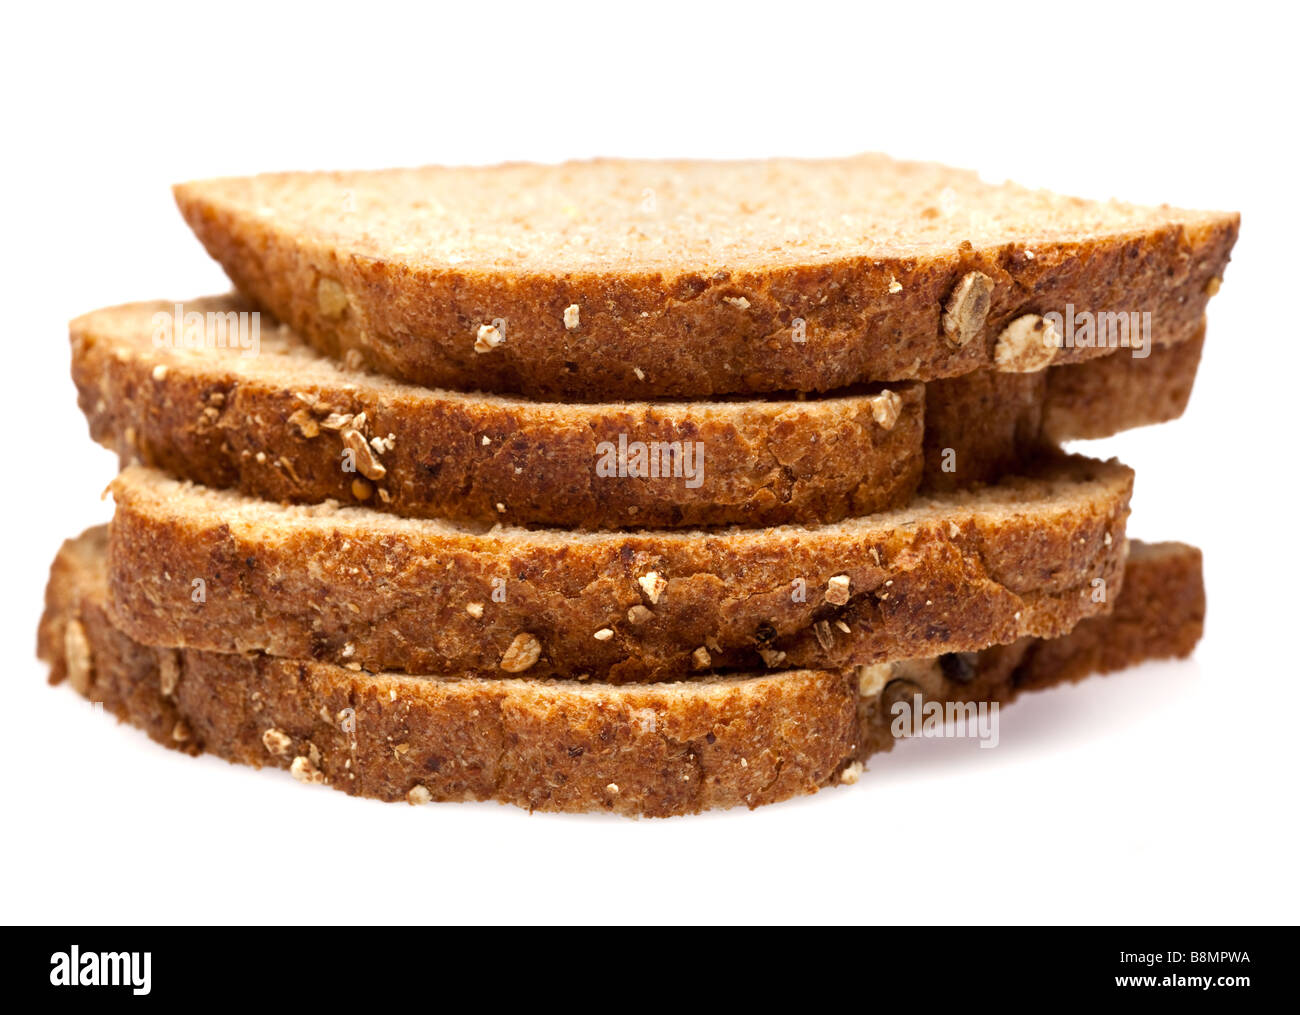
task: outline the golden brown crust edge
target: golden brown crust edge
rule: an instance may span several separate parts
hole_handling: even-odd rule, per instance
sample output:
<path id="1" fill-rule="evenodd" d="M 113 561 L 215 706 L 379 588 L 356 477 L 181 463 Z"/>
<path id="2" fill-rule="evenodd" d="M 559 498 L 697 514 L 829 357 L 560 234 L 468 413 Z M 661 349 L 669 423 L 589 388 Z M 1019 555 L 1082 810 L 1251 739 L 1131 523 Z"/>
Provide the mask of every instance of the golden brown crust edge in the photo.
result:
<path id="1" fill-rule="evenodd" d="M 1044 462 L 1034 474 L 989 488 L 918 500 L 903 510 L 821 528 L 573 534 L 504 530 L 481 533 L 355 509 L 284 508 L 172 481 L 151 470 L 128 469 L 112 485 L 117 505 L 110 538 L 110 587 L 118 626 L 142 642 L 315 659 L 416 673 L 438 671 L 593 677 L 615 683 L 674 679 L 711 669 L 832 668 L 980 648 L 1029 636 L 1057 636 L 1108 605 L 1094 594 L 1099 583 L 1116 592 L 1121 581 L 1132 473 L 1123 466 L 1074 457 Z"/>
<path id="2" fill-rule="evenodd" d="M 1202 353 L 1205 330 L 1186 342 L 1153 349 L 1147 357 L 1135 357 L 1126 352 L 1028 374 L 986 371 L 926 383 L 922 492 L 958 489 L 979 482 L 995 482 L 1002 476 L 1013 473 L 1045 448 L 1073 440 L 1104 438 L 1128 429 L 1170 421 L 1181 416 L 1188 403 Z"/>
<path id="3" fill-rule="evenodd" d="M 604 810 L 631 816 L 666 816 L 741 805 L 754 807 L 835 784 L 852 764 L 893 745 L 877 690 L 864 699 L 860 678 L 822 671 L 785 672 L 744 679 L 706 678 L 685 683 L 622 687 L 538 681 L 418 678 L 360 673 L 318 663 L 146 647 L 119 632 L 110 621 L 104 571 L 107 534 L 100 527 L 64 544 L 51 570 L 37 652 L 51 664 L 51 683 L 64 680 L 167 746 L 195 753 L 206 751 L 234 762 L 291 769 L 305 781 L 319 781 L 352 794 L 388 800 L 497 800 L 531 809 L 563 811 Z M 1084 620 L 1074 633 L 1054 642 L 1023 642 L 964 657 L 961 682 L 945 679 L 924 689 L 930 698 L 1010 701 L 1020 690 L 1159 657 L 1188 654 L 1199 636 L 1205 608 L 1198 551 L 1172 543 L 1149 548 L 1136 543 L 1113 615 Z"/>
<path id="4" fill-rule="evenodd" d="M 72 375 L 94 439 L 117 451 L 123 464 L 138 462 L 196 482 L 278 502 L 361 504 L 405 517 L 441 517 L 467 522 L 558 525 L 573 528 L 662 528 L 725 525 L 821 524 L 901 506 L 919 489 L 941 490 L 994 481 L 1018 469 L 1042 449 L 1046 424 L 1053 443 L 1171 419 L 1184 408 L 1200 355 L 1200 339 L 1155 349 L 1148 360 L 1131 360 L 1127 352 L 1034 374 L 978 373 L 925 385 L 904 382 L 880 394 L 808 400 L 616 405 L 545 403 L 434 392 L 398 385 L 274 350 L 302 350 L 293 338 L 266 334 L 261 352 L 273 365 L 258 371 L 237 351 L 214 349 L 202 358 L 155 349 L 144 339 L 154 312 L 175 313 L 174 305 L 155 302 L 96 311 L 71 322 Z M 689 449 L 687 476 L 648 479 L 601 475 L 597 468 L 627 444 Z M 343 469 L 346 430 L 383 443 L 373 454 L 382 476 Z M 248 304 L 220 296 L 184 303 L 187 312 L 237 312 Z"/>
<path id="5" fill-rule="evenodd" d="M 1136 544 L 1112 615 L 1083 621 L 1064 638 L 1032 642 L 1017 673 L 1016 686 L 1021 689 L 1035 689 L 1068 680 L 1078 680 L 1092 673 L 1105 673 L 1124 668 L 1137 658 L 1183 657 L 1190 653 L 1202 635 L 1206 610 L 1206 598 L 1202 575 L 1202 552 L 1197 548 L 1178 543 Z"/>
<path id="6" fill-rule="evenodd" d="M 328 355 L 350 355 L 378 372 L 428 386 L 520 393 L 535 397 L 611 400 L 793 391 L 828 391 L 870 381 L 932 380 L 991 368 L 1000 330 L 1017 317 L 1076 308 L 1150 312 L 1157 343 L 1179 342 L 1194 336 L 1238 234 L 1239 216 L 1226 214 L 1080 242 L 957 248 L 952 254 L 922 259 L 848 257 L 825 264 L 784 266 L 770 270 L 627 274 L 615 271 L 556 276 L 533 274 L 514 276 L 424 267 L 343 253 L 313 239 L 293 235 L 210 196 L 201 182 L 173 189 L 185 221 L 239 289 Z M 939 319 L 958 281 L 973 271 L 992 279 L 991 307 L 981 333 L 959 348 L 946 340 Z M 527 339 L 506 342 L 486 355 L 474 352 L 475 331 L 495 319 L 509 320 L 511 333 Z M 322 312 L 317 292 L 322 280 L 346 294 L 346 307 L 338 317 Z M 1058 350 L 1055 363 L 1087 360 L 1110 350 L 1075 347 Z M 572 332 L 563 325 L 566 306 L 584 306 L 585 327 Z M 801 321 L 806 341 L 795 341 L 794 321 Z M 733 301 L 744 299 L 747 309 L 737 314 Z"/>
<path id="7" fill-rule="evenodd" d="M 1153 423 L 1175 419 L 1182 415 L 1190 399 L 1205 338 L 1203 332 L 1179 347 L 1176 354 L 1168 354 L 1173 350 L 1154 350 L 1149 358 L 1141 359 L 1123 355 L 1105 357 L 1065 369 L 1045 371 L 1042 421 L 1039 439 L 1054 444 L 1070 440 L 1104 438 L 1117 432 L 1113 420 L 1143 420 Z"/>
<path id="8" fill-rule="evenodd" d="M 145 647 L 118 631 L 110 621 L 103 573 L 103 530 L 94 530 L 66 545 L 52 571 L 40 639 L 40 655 L 53 663 L 52 681 L 68 676 L 74 687 L 142 728 L 161 743 L 196 753 L 202 749 L 240 763 L 290 768 L 299 757 L 299 774 L 356 794 L 391 800 L 406 799 L 418 785 L 436 800 L 494 799 L 532 809 L 568 811 L 607 810 L 630 815 L 663 816 L 744 804 L 750 807 L 811 791 L 828 781 L 857 747 L 854 680 L 834 674 L 809 672 L 709 681 L 707 685 L 667 684 L 613 688 L 569 682 L 419 678 L 357 672 L 322 663 Z M 69 671 L 64 645 L 86 643 L 92 664 Z M 70 616 L 79 624 L 71 640 L 66 633 Z M 88 579 L 97 555 L 101 574 Z"/>
<path id="9" fill-rule="evenodd" d="M 171 304 L 132 304 L 84 315 L 71 323 L 72 375 L 94 439 L 116 450 L 124 462 L 137 461 L 203 484 L 280 502 L 317 503 L 333 498 L 408 517 L 440 517 L 469 522 L 554 525 L 575 528 L 649 528 L 831 521 L 901 506 L 915 493 L 920 479 L 924 390 L 909 382 L 869 394 L 824 399 L 698 403 L 569 404 L 459 395 L 414 388 L 284 355 L 266 374 L 254 369 L 259 359 L 219 348 L 203 359 L 141 347 L 153 313 L 175 313 Z M 344 435 L 353 431 L 382 445 L 363 452 L 382 468 L 382 475 L 343 468 Z M 238 312 L 245 304 L 229 298 L 207 298 L 183 304 L 189 314 Z M 656 469 L 653 477 L 609 475 L 607 466 L 618 466 L 622 462 Z M 659 475 L 669 447 L 682 454 L 682 475 Z M 267 334 L 259 356 L 277 358 L 266 346 L 301 348 L 292 338 Z"/>

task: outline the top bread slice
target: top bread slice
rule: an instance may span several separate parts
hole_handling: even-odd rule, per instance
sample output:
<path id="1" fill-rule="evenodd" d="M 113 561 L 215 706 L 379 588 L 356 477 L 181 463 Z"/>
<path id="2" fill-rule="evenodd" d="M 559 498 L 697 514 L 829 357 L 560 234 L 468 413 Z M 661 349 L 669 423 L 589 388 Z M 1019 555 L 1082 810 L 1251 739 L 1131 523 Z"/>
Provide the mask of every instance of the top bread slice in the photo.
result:
<path id="1" fill-rule="evenodd" d="M 862 382 L 945 378 L 1000 364 L 1015 369 L 1085 359 L 1115 351 L 1093 337 L 1020 362 L 1018 342 L 1032 342 L 1036 314 L 1148 314 L 1154 342 L 1179 342 L 1197 333 L 1207 300 L 1217 288 L 1238 230 L 1237 215 L 1090 201 L 981 180 L 970 172 L 864 154 L 843 159 L 718 162 L 603 160 L 569 164 L 276 174 L 181 184 L 174 193 L 185 219 L 238 288 L 324 351 L 395 377 L 431 386 L 594 400 L 831 390 Z"/>
<path id="2" fill-rule="evenodd" d="M 175 303 L 138 303 L 93 312 L 71 322 L 72 374 L 94 438 L 117 452 L 122 462 L 151 465 L 180 478 L 281 502 L 363 504 L 404 517 L 441 517 L 456 521 L 596 528 L 665 528 L 726 525 L 823 524 L 905 505 L 916 492 L 989 483 L 1026 465 L 1046 444 L 1174 419 L 1187 404 L 1200 355 L 1201 339 L 1153 349 L 1148 359 L 1121 354 L 1029 374 L 983 371 L 924 385 L 914 382 L 810 398 L 616 403 L 561 403 L 427 389 L 348 369 L 321 357 L 282 326 L 267 325 L 238 344 L 238 317 L 252 308 L 235 296 Z M 158 341 L 157 322 L 181 321 L 189 314 L 196 329 L 193 342 Z"/>
<path id="3" fill-rule="evenodd" d="M 327 660 L 374 669 L 597 678 L 614 682 L 661 681 L 708 670 L 795 667 L 832 668 L 976 649 L 1026 636 L 1054 637 L 1070 630 L 1081 618 L 1106 611 L 1121 581 L 1132 472 L 1119 464 L 1061 456 L 991 487 L 918 497 L 905 508 L 825 526 L 583 533 L 495 526 L 487 529 L 428 519 L 404 519 L 358 507 L 282 506 L 177 481 L 142 466 L 125 469 L 111 485 L 117 508 L 110 528 L 109 579 L 119 627 L 143 643 Z"/>

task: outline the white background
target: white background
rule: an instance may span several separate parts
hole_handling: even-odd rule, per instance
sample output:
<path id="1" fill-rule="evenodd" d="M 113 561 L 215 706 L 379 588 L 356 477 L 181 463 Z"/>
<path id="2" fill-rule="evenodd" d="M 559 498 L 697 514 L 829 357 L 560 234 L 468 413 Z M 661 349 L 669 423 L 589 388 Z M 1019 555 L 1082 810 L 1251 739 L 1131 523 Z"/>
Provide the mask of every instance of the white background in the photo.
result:
<path id="1" fill-rule="evenodd" d="M 8 479 L 3 504 L 8 580 L 1 584 L 8 670 L 3 747 L 3 920 L 60 922 L 443 921 L 1294 922 L 1300 915 L 1295 859 L 1297 796 L 1296 518 L 1297 284 L 1295 11 L 1286 4 L 1051 5 L 777 4 L 452 5 L 309 4 L 287 9 L 261 4 L 10 6 L 6 13 L 3 187 Z M 167 186 L 184 178 L 272 170 L 625 155 L 741 156 L 842 154 L 863 150 L 934 159 L 1081 195 L 1241 210 L 1244 227 L 1221 293 L 1211 304 L 1210 340 L 1186 418 L 1088 449 L 1121 456 L 1139 471 L 1131 533 L 1204 546 L 1211 607 L 1206 637 L 1191 663 L 1156 665 L 1031 697 L 1003 711 L 1000 747 L 982 751 L 970 742 L 911 742 L 874 761 L 859 785 L 764 809 L 659 821 L 536 815 L 494 804 L 396 807 L 302 786 L 283 774 L 172 754 L 93 710 L 67 688 L 49 689 L 31 651 L 47 565 L 61 539 L 110 514 L 99 498 L 115 461 L 88 441 L 67 374 L 66 319 L 103 304 L 222 291 L 227 284 L 175 213 Z"/>

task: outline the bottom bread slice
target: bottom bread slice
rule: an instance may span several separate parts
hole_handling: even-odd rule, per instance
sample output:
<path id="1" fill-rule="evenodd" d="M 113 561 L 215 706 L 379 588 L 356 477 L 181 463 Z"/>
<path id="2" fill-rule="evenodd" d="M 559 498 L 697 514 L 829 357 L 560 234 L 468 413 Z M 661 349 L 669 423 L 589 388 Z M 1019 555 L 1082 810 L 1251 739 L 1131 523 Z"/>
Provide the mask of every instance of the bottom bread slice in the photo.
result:
<path id="1" fill-rule="evenodd" d="M 143 646 L 117 629 L 109 619 L 105 529 L 99 526 L 64 544 L 52 566 L 37 650 L 51 665 L 51 683 L 63 680 L 164 744 L 196 754 L 205 751 L 238 763 L 287 767 L 297 779 L 383 800 L 499 800 L 531 809 L 559 811 L 608 810 L 627 815 L 668 816 L 743 804 L 752 808 L 855 778 L 865 757 L 893 745 L 888 704 L 913 694 L 954 701 L 1010 700 L 1020 690 L 1113 670 L 1145 659 L 1188 655 L 1200 637 L 1205 609 L 1200 550 L 1179 544 L 1132 544 L 1122 591 L 1111 614 L 1083 620 L 1070 635 L 1052 640 L 1027 639 L 979 652 L 858 668 L 850 673 L 802 670 L 641 685 L 376 674 L 320 662 Z"/>

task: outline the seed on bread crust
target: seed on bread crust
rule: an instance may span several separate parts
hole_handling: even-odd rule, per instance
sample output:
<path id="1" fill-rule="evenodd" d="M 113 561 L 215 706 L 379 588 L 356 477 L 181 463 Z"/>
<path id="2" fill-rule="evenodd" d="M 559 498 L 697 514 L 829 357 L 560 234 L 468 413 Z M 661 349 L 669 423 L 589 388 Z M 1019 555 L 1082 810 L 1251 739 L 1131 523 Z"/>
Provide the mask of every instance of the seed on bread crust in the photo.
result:
<path id="1" fill-rule="evenodd" d="M 506 650 L 499 664 L 501 669 L 510 673 L 518 673 L 527 670 L 537 662 L 541 654 L 541 646 L 535 637 L 528 633 L 524 632 L 516 635 Z"/>
<path id="2" fill-rule="evenodd" d="M 653 618 L 654 613 L 642 604 L 636 604 L 627 611 L 627 618 L 629 622 L 635 625 L 643 623 Z"/>
<path id="3" fill-rule="evenodd" d="M 292 738 L 280 729 L 272 727 L 267 729 L 262 736 L 262 743 L 270 754 L 277 756 L 286 756 L 292 745 Z"/>
<path id="4" fill-rule="evenodd" d="M 576 330 L 580 324 L 580 307 L 576 304 L 572 304 L 565 309 L 564 314 L 564 323 L 566 330 Z"/>
<path id="5" fill-rule="evenodd" d="M 474 347 L 475 353 L 486 353 L 495 349 L 504 343 L 505 337 L 498 328 L 490 324 L 480 325 L 477 333 Z"/>
<path id="6" fill-rule="evenodd" d="M 160 653 L 159 664 L 159 685 L 160 693 L 164 698 L 173 696 L 179 681 L 180 669 L 177 652 L 173 650 L 166 650 Z"/>
<path id="7" fill-rule="evenodd" d="M 657 605 L 667 586 L 667 581 L 654 571 L 650 571 L 636 579 L 652 605 Z"/>
<path id="8" fill-rule="evenodd" d="M 325 776 L 313 762 L 307 756 L 298 756 L 293 759 L 290 768 L 290 773 L 298 781 L 309 784 L 324 784 Z"/>
<path id="9" fill-rule="evenodd" d="M 339 282 L 326 276 L 322 276 L 317 283 L 317 302 L 321 313 L 329 318 L 340 318 L 348 306 L 348 300 L 346 292 Z"/>
<path id="10" fill-rule="evenodd" d="M 897 422 L 902 410 L 902 399 L 895 391 L 886 390 L 870 399 L 871 412 L 876 423 L 886 430 L 892 430 Z"/>
<path id="11" fill-rule="evenodd" d="M 1061 345 L 1061 336 L 1050 322 L 1038 315 L 1028 314 L 1015 319 L 1006 326 L 999 336 L 994 353 L 994 364 L 996 369 L 1002 372 L 1027 373 L 1045 369 L 1052 361 Z"/>
<path id="12" fill-rule="evenodd" d="M 318 436 L 320 429 L 320 424 L 306 408 L 300 408 L 288 417 L 288 422 L 299 430 L 302 436 L 309 439 Z"/>
<path id="13" fill-rule="evenodd" d="M 341 437 L 346 448 L 353 452 L 357 469 L 368 479 L 377 480 L 382 478 L 386 475 L 387 469 L 378 459 L 362 433 L 355 429 L 347 429 L 342 432 Z"/>
<path id="14" fill-rule="evenodd" d="M 710 667 L 712 663 L 711 655 L 704 646 L 700 646 L 693 651 L 691 658 L 693 669 L 700 670 L 706 669 Z"/>
<path id="15" fill-rule="evenodd" d="M 842 606 L 848 603 L 850 596 L 851 581 L 847 575 L 836 575 L 828 579 L 824 600 L 833 605 Z"/>
<path id="16" fill-rule="evenodd" d="M 88 638 L 82 624 L 74 619 L 67 622 L 64 633 L 64 644 L 67 678 L 74 690 L 83 695 L 89 690 L 93 665 L 93 657 Z"/>
<path id="17" fill-rule="evenodd" d="M 433 798 L 431 792 L 423 785 L 417 784 L 408 791 L 407 796 L 407 800 L 409 804 L 416 806 L 431 803 Z"/>
<path id="18" fill-rule="evenodd" d="M 972 271 L 963 276 L 951 293 L 941 319 L 943 330 L 948 339 L 959 347 L 965 346 L 983 327 L 990 309 L 993 283 L 989 277 L 978 271 Z"/>
<path id="19" fill-rule="evenodd" d="M 773 669 L 783 664 L 787 658 L 787 653 L 783 651 L 767 647 L 760 647 L 757 651 L 767 668 Z"/>

